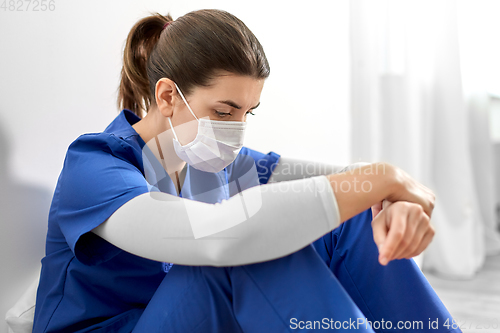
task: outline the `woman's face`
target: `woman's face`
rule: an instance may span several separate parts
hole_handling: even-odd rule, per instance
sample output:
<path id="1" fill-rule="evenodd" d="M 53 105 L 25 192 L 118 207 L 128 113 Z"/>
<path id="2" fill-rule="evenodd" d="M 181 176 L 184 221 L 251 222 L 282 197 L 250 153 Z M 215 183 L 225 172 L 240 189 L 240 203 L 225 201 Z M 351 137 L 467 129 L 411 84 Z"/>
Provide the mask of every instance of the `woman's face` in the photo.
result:
<path id="1" fill-rule="evenodd" d="M 194 114 L 199 118 L 203 118 L 220 121 L 234 121 L 245 122 L 248 114 L 253 113 L 253 111 L 260 103 L 260 97 L 264 83 L 264 79 L 256 79 L 248 76 L 244 76 L 228 73 L 226 72 L 212 80 L 211 85 L 207 87 L 195 87 L 189 95 L 185 97 Z M 182 131 L 175 130 L 182 145 L 191 141 L 196 137 L 197 129 L 197 121 L 177 93 L 173 109 L 172 120 L 175 127 L 181 124 L 187 125 L 182 127 Z"/>

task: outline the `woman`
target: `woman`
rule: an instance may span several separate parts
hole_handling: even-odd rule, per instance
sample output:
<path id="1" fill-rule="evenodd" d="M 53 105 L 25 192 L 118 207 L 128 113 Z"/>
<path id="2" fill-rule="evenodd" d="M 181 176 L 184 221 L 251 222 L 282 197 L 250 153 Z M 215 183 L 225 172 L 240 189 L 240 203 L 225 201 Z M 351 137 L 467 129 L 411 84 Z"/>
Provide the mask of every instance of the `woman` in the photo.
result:
<path id="1" fill-rule="evenodd" d="M 451 331 L 441 324 L 452 318 L 410 258 L 422 252 L 432 239 L 434 232 L 429 223 L 435 195 L 399 169 L 387 163 L 364 165 L 350 172 L 341 172 L 332 165 L 310 170 L 308 162 L 282 158 L 275 153 L 263 154 L 242 146 L 247 118 L 259 104 L 260 96 L 269 68 L 263 49 L 249 29 L 233 15 L 219 10 L 202 10 L 189 13 L 175 21 L 158 14 L 140 20 L 132 29 L 127 39 L 119 96 L 121 114 L 101 133 L 82 135 L 70 145 L 50 209 L 46 250 L 37 297 L 34 332 L 192 332 L 279 332 L 307 328 L 353 328 L 363 331 L 401 329 L 400 322 L 421 322 L 423 331 L 437 331 L 429 323 L 438 320 L 441 331 Z"/>

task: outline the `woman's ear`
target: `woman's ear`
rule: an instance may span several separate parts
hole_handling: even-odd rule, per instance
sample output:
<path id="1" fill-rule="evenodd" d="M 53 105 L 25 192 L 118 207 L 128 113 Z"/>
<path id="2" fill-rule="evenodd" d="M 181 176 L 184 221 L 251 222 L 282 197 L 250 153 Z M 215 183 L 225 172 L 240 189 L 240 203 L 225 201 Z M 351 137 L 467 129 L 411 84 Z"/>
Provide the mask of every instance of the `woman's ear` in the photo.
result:
<path id="1" fill-rule="evenodd" d="M 174 96 L 177 93 L 175 85 L 173 81 L 167 78 L 163 78 L 158 80 L 156 84 L 155 92 L 155 96 L 158 109 L 161 114 L 166 117 L 171 117 L 173 113 L 174 106 L 175 100 Z"/>

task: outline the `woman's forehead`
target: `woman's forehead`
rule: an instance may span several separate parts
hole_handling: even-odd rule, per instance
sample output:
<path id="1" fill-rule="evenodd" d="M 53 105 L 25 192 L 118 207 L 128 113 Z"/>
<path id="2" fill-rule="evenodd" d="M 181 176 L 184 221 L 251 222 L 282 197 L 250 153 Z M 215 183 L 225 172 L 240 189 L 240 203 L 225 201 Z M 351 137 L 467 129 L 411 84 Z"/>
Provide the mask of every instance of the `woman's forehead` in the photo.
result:
<path id="1" fill-rule="evenodd" d="M 257 79 L 253 77 L 229 73 L 222 75 L 218 75 L 212 80 L 210 85 L 206 87 L 197 87 L 193 89 L 193 98 L 195 95 L 204 97 L 219 101 L 229 101 L 234 102 L 237 106 L 249 108 L 256 106 L 259 102 L 265 79 Z"/>

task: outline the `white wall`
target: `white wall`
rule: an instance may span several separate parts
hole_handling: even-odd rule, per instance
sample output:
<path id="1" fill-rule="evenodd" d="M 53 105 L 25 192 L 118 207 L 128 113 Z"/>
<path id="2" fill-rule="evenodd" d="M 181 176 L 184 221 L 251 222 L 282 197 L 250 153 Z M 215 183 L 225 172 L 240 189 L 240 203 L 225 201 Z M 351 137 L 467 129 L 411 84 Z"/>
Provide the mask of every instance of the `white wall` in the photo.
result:
<path id="1" fill-rule="evenodd" d="M 115 104 L 121 61 L 121 53 L 127 33 L 134 23 L 150 11 L 171 12 L 174 18 L 194 9 L 207 8 L 224 9 L 236 15 L 246 23 L 263 44 L 271 66 L 271 76 L 266 83 L 257 115 L 250 119 L 246 146 L 265 152 L 272 150 L 283 155 L 339 164 L 349 164 L 350 148 L 349 93 L 348 1 L 310 1 L 301 3 L 290 1 L 176 1 L 55 1 L 55 11 L 36 12 L 26 9 L 27 1 L 20 12 L 0 9 L 0 169 L 1 178 L 0 246 L 2 274 L 0 278 L 0 316 L 19 297 L 36 270 L 43 253 L 47 214 L 51 196 L 69 144 L 81 133 L 102 131 L 118 113 Z"/>

